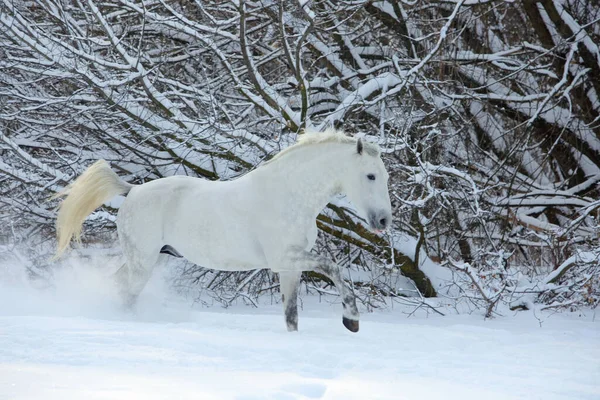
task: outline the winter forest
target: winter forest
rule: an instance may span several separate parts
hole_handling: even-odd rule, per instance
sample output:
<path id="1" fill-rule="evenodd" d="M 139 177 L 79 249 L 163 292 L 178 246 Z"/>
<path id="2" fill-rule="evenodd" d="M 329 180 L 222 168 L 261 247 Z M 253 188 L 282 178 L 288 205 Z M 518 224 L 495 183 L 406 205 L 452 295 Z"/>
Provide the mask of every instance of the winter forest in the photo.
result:
<path id="1" fill-rule="evenodd" d="M 600 396 L 600 331 L 596 317 L 600 297 L 600 4 L 595 0 L 0 0 L 0 399 L 35 399 L 418 400 L 597 400 Z M 391 198 L 393 224 L 368 216 L 351 195 L 334 197 L 316 217 L 317 239 L 312 252 L 302 248 L 302 257 L 329 267 L 302 269 L 300 286 L 290 284 L 290 271 L 265 268 L 227 271 L 160 254 L 165 260 L 131 307 L 115 298 L 116 279 L 130 261 L 121 218 L 139 192 L 157 179 L 182 175 L 167 181 L 230 187 L 282 163 L 281 151 L 335 129 L 344 132 L 349 155 L 381 151 L 377 172 L 389 172 L 389 190 L 378 186 L 388 217 Z M 60 258 L 53 257 L 57 249 L 58 194 L 101 158 L 118 176 L 124 189 L 85 218 L 81 240 Z M 279 208 L 275 242 L 302 231 L 294 225 L 301 189 L 285 198 L 266 184 L 258 196 L 236 196 L 203 204 L 235 207 L 267 201 L 258 216 Z M 255 252 L 236 223 L 215 209 L 211 225 L 196 229 L 179 215 L 178 239 L 202 232 L 210 250 L 227 248 L 236 255 Z M 297 180 L 309 169 L 315 176 L 317 157 L 297 157 L 288 169 L 277 168 L 278 182 Z M 335 169 L 332 146 L 318 154 Z M 155 190 L 138 213 L 158 198 Z M 361 170 L 362 181 L 376 180 Z M 297 283 L 301 267 L 291 272 Z"/>
<path id="2" fill-rule="evenodd" d="M 393 230 L 380 236 L 369 231 L 344 199 L 334 199 L 318 217 L 319 239 L 315 250 L 340 263 L 364 308 L 377 310 L 398 302 L 437 311 L 433 297 L 461 312 L 476 312 L 489 318 L 506 310 L 546 309 L 568 311 L 596 307 L 600 299 L 600 99 L 600 8 L 594 0 L 280 1 L 215 1 L 121 0 L 117 1 L 1 0 L 0 15 L 0 258 L 24 263 L 31 278 L 43 279 L 52 273 L 57 201 L 50 198 L 101 157 L 127 182 L 140 183 L 172 175 L 189 175 L 210 180 L 231 180 L 246 173 L 290 145 L 308 128 L 318 130 L 334 127 L 380 145 L 388 169 L 394 217 Z M 252 305 L 259 296 L 278 293 L 278 276 L 268 271 L 219 272 L 181 261 L 177 266 L 179 285 L 193 287 L 226 306 L 236 300 Z M 114 223 L 118 201 L 99 208 L 86 222 L 83 243 L 74 250 L 82 257 L 96 250 L 109 257 L 119 256 Z M 316 296 L 337 293 L 328 280 L 318 273 L 304 273 L 302 290 Z"/>

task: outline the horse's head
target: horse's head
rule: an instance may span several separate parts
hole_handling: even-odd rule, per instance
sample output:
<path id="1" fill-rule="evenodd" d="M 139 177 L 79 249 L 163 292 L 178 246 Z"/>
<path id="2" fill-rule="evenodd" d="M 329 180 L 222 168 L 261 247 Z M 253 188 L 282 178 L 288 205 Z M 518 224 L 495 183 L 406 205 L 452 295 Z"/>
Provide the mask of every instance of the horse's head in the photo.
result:
<path id="1" fill-rule="evenodd" d="M 375 144 L 365 143 L 360 139 L 358 139 L 351 164 L 344 179 L 344 191 L 363 218 L 365 218 L 372 230 L 378 232 L 386 230 L 391 226 L 392 220 L 391 203 L 388 190 L 388 183 L 389 175 L 380 156 L 379 148 Z"/>

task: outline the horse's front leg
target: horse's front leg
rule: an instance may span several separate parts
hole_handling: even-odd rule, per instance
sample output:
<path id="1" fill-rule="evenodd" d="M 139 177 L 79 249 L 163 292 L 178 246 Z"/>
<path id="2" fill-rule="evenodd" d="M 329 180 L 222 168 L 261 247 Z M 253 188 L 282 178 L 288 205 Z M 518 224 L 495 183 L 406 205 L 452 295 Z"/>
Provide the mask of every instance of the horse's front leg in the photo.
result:
<path id="1" fill-rule="evenodd" d="M 298 311 L 297 307 L 298 291 L 301 273 L 302 272 L 291 271 L 279 272 L 280 286 L 280 293 L 281 293 L 284 310 L 285 319 L 288 331 L 298 331 Z"/>
<path id="2" fill-rule="evenodd" d="M 346 284 L 341 275 L 341 271 L 339 265 L 325 258 L 312 253 L 303 251 L 300 255 L 293 257 L 294 265 L 304 271 L 313 271 L 321 273 L 333 281 L 334 285 L 338 288 L 342 298 L 343 312 L 343 323 L 346 328 L 352 332 L 358 332 L 359 328 L 359 313 L 356 304 L 355 296 L 351 288 Z"/>

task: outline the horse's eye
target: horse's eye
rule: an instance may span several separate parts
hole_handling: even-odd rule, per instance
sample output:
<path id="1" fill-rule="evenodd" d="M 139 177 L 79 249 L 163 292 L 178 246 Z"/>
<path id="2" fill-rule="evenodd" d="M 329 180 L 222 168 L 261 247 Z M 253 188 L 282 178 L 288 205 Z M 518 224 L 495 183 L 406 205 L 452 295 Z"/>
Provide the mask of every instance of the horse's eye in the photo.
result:
<path id="1" fill-rule="evenodd" d="M 376 178 L 374 174 L 368 174 L 367 177 L 369 180 L 374 181 Z"/>

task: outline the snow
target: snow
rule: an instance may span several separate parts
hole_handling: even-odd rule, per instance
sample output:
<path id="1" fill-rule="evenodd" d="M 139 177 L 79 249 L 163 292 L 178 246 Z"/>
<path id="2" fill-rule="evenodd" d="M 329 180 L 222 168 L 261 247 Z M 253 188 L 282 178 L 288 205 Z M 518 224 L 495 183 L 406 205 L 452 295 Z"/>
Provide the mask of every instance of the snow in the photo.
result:
<path id="1" fill-rule="evenodd" d="M 584 28 L 576 21 L 570 13 L 566 11 L 562 2 L 554 0 L 553 3 L 563 22 L 568 25 L 570 29 L 575 36 L 575 42 L 583 42 L 589 53 L 595 58 L 597 63 L 600 64 L 600 48 L 587 33 Z"/>
<path id="2" fill-rule="evenodd" d="M 353 334 L 342 328 L 340 304 L 319 303 L 314 297 L 303 297 L 299 332 L 287 333 L 279 304 L 264 304 L 257 308 L 235 306 L 229 309 L 192 307 L 191 302 L 169 292 L 158 273 L 140 299 L 136 313 L 127 313 L 116 308 L 97 268 L 75 268 L 58 275 L 54 291 L 34 289 L 16 275 L 0 274 L 0 399 L 240 399 L 528 399 L 600 399 L 600 329 L 591 312 L 583 316 L 522 313 L 485 321 L 479 315 L 447 316 L 416 314 L 409 319 L 402 308 L 362 315 L 361 332 Z"/>
<path id="3" fill-rule="evenodd" d="M 356 90 L 348 94 L 340 103 L 332 114 L 320 124 L 319 130 L 325 129 L 328 126 L 332 126 L 337 121 L 341 121 L 349 109 L 361 103 L 375 92 L 380 91 L 385 92 L 387 88 L 396 86 L 402 82 L 400 78 L 393 74 L 388 72 L 385 72 L 380 75 L 375 77 L 364 83 Z"/>
<path id="4" fill-rule="evenodd" d="M 452 281 L 452 273 L 450 269 L 441 267 L 440 265 L 429 258 L 423 249 L 421 249 L 419 255 L 419 269 L 424 272 L 431 282 L 436 291 L 438 291 L 447 286 L 447 282 Z M 408 235 L 396 233 L 392 236 L 391 241 L 396 249 L 413 260 L 415 259 L 415 253 L 417 246 L 417 239 Z"/>

